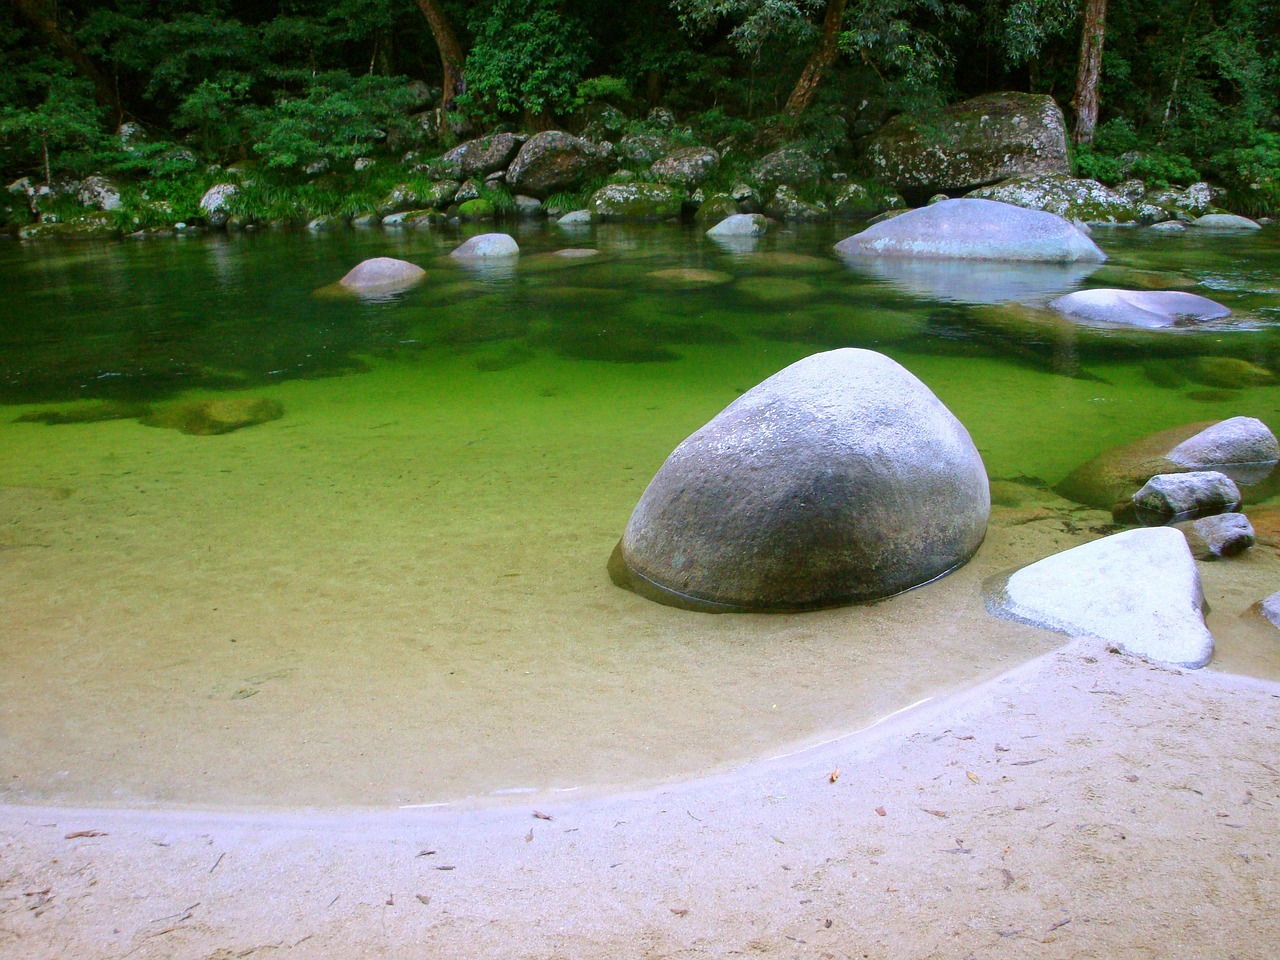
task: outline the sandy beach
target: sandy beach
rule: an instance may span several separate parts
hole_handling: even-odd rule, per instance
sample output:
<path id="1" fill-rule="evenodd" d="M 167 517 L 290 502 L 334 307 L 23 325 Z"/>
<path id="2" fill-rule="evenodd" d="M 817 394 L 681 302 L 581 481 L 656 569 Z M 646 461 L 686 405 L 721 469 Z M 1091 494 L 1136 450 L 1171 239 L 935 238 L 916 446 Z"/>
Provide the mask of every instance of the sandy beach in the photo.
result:
<path id="1" fill-rule="evenodd" d="M 426 808 L 334 813 L 0 807 L 0 956 L 17 958 L 528 957 L 1112 958 L 1180 957 L 1269 958 L 1280 938 L 1280 869 L 1274 840 L 1280 833 L 1280 683 L 1215 672 L 1171 670 L 1075 641 L 972 689 L 918 705 L 833 742 L 709 778 L 640 793 L 575 800 L 571 794 L 536 793 L 485 809 Z"/>

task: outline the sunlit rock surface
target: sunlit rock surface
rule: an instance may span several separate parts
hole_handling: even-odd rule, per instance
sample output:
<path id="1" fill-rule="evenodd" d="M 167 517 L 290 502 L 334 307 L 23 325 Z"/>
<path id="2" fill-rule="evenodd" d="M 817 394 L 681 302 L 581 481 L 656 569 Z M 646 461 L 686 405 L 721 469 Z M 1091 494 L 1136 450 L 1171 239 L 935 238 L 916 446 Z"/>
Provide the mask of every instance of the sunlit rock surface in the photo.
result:
<path id="1" fill-rule="evenodd" d="M 986 606 L 993 615 L 1050 629 L 1072 636 L 1098 638 L 1124 651 L 1162 663 L 1192 668 L 1204 667 L 1213 656 L 1213 639 L 1203 620 L 1204 596 L 1197 568 L 1184 535 L 1171 527 L 1134 529 L 1088 543 L 1024 567 L 1006 578 L 995 578 L 987 583 Z"/>
<path id="2" fill-rule="evenodd" d="M 933 579 L 966 562 L 984 538 L 990 506 L 986 469 L 965 428 L 919 380 L 893 360 L 868 350 L 841 349 L 804 358 L 748 391 L 677 447 L 643 493 L 609 565 L 614 581 L 658 602 L 707 612 L 803 610 L 887 597 Z"/>
<path id="3" fill-rule="evenodd" d="M 837 253 L 845 257 L 865 256 L 1027 261 L 1045 262 L 1104 261 L 1106 256 L 1089 237 L 1071 223 L 1056 215 L 989 200 L 961 198 L 941 202 L 912 210 L 873 225 L 835 245 Z"/>

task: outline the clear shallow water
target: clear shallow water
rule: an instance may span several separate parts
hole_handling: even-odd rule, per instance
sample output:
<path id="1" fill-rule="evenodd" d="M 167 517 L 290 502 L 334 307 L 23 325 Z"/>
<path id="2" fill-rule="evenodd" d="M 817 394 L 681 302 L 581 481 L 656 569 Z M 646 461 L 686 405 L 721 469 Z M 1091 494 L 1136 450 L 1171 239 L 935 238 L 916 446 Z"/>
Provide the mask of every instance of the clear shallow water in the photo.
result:
<path id="1" fill-rule="evenodd" d="M 271 234 L 136 244 L 0 247 L 0 565 L 0 797 L 61 802 L 365 805 L 426 803 L 537 790 L 608 787 L 692 774 L 849 730 L 918 699 L 985 677 L 1053 646 L 1058 638 L 984 615 L 981 578 L 1108 531 L 1109 516 L 1059 499 L 1044 487 L 1110 445 L 1181 423 L 1248 414 L 1280 427 L 1280 387 L 1209 382 L 1196 358 L 1225 356 L 1280 370 L 1275 314 L 1280 248 L 1274 235 L 1152 238 L 1120 231 L 1097 237 L 1113 259 L 1088 276 L 1013 271 L 962 278 L 851 269 L 829 253 L 847 230 L 780 231 L 751 252 L 727 252 L 694 232 L 661 226 L 560 231 L 544 226 L 518 234 L 524 253 L 515 269 L 471 272 L 446 259 L 458 236 L 442 233 Z M 970 566 L 936 584 L 878 605 L 792 616 L 707 616 L 666 609 L 611 586 L 604 563 L 643 487 L 672 448 L 742 391 L 796 359 L 833 346 L 864 346 L 890 354 L 927 383 L 968 427 L 1000 489 L 987 542 Z M 1227 304 L 1237 316 L 1210 330 L 1134 334 L 1066 327 L 1002 301 L 1013 295 L 1033 305 L 1078 285 L 1189 287 Z M 1277 674 L 1276 645 L 1237 617 L 1248 604 L 1280 587 L 1275 546 L 1264 542 L 1243 560 L 1204 566 L 1222 668 Z M 218 396 L 261 396 L 281 403 L 281 419 L 223 436 L 199 437 L 139 424 L 140 407 Z M 370 303 L 313 296 L 364 257 L 399 256 L 427 267 L 426 283 L 396 298 Z M 22 415 L 104 410 L 132 415 L 86 423 L 15 422 Z M 564 246 L 600 249 L 599 257 L 567 260 L 550 255 Z"/>

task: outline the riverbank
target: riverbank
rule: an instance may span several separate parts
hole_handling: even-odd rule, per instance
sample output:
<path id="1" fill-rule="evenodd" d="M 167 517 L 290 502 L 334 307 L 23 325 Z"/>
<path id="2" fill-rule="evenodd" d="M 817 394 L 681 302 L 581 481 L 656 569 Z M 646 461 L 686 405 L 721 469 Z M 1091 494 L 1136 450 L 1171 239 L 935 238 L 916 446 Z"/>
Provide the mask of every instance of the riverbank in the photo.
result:
<path id="1" fill-rule="evenodd" d="M 419 949 L 434 957 L 803 956 L 838 957 L 1044 957 L 1267 956 L 1280 931 L 1273 905 L 1280 891 L 1274 841 L 1280 829 L 1280 773 L 1274 760 L 1280 684 L 1213 672 L 1163 669 L 1079 640 L 964 693 L 916 706 L 868 729 L 802 753 L 746 766 L 730 774 L 639 794 L 578 802 L 544 797 L 490 810 L 407 809 L 350 813 L 0 808 L 0 955 L 30 958 L 378 957 Z"/>

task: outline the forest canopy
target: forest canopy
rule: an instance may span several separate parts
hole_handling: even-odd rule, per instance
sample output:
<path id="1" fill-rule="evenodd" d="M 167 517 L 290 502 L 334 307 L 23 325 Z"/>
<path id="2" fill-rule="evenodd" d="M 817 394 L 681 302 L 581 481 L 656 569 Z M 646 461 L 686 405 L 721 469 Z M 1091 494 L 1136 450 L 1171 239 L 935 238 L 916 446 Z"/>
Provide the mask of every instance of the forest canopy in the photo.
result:
<path id="1" fill-rule="evenodd" d="M 0 10 L 0 173 L 48 180 L 100 172 L 161 178 L 242 159 L 293 175 L 370 154 L 444 148 L 467 136 L 498 129 L 578 129 L 609 111 L 638 121 L 656 106 L 671 111 L 708 143 L 803 142 L 814 154 L 856 167 L 863 140 L 897 112 L 927 115 L 950 102 L 1001 89 L 1051 94 L 1077 128 L 1077 165 L 1083 174 L 1115 180 L 1122 155 L 1140 153 L 1149 175 L 1174 180 L 1206 175 L 1226 184 L 1280 181 L 1280 50 L 1280 4 L 1255 0 L 638 0 L 623 4 L 601 0 L 276 0 L 15 0 Z M 1085 60 L 1096 58 L 1091 82 Z"/>

